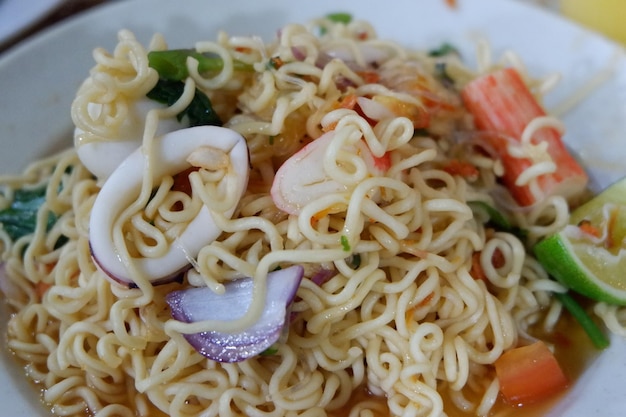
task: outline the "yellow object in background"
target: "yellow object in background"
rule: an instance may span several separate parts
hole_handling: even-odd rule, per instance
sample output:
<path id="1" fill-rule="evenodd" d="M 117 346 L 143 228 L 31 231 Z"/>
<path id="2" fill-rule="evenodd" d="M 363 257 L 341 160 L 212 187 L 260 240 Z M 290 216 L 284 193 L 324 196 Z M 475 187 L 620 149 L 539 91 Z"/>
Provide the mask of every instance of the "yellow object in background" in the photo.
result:
<path id="1" fill-rule="evenodd" d="M 589 28 L 596 30 L 621 43 L 626 45 L 626 0 L 560 0 L 560 8 L 563 15 L 576 21 Z"/>

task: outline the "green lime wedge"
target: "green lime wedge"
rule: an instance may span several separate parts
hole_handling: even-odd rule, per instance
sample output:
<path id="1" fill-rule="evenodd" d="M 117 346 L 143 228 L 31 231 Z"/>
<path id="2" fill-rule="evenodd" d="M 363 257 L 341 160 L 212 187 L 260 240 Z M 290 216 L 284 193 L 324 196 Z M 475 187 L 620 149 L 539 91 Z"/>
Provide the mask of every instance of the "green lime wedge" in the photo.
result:
<path id="1" fill-rule="evenodd" d="M 561 231 L 537 243 L 533 249 L 537 258 L 549 274 L 569 288 L 592 299 L 618 305 L 626 305 L 626 244 L 624 239 L 626 235 L 626 177 L 607 188 L 591 200 L 573 211 L 570 224 Z M 578 227 L 584 223 L 586 227 Z"/>

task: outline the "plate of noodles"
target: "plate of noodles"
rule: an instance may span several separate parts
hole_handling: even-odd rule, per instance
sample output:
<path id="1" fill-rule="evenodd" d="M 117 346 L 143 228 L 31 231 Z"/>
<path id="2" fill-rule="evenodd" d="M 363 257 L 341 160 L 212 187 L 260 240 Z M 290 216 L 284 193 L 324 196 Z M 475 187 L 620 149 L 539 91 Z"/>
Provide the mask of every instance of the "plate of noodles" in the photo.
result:
<path id="1" fill-rule="evenodd" d="M 621 386 L 626 375 L 624 310 L 581 300 L 610 337 L 610 347 L 597 351 L 553 295 L 566 290 L 547 275 L 528 248 L 567 223 L 570 204 L 624 176 L 626 122 L 626 61 L 620 47 L 555 15 L 520 2 L 496 0 L 400 0 L 395 2 L 322 0 L 298 4 L 285 0 L 224 2 L 135 0 L 104 5 L 41 33 L 0 57 L 0 224 L 0 287 L 2 295 L 0 390 L 4 416 L 363 416 L 505 416 L 617 416 L 626 413 Z M 533 101 L 531 137 L 545 131 L 566 143 L 568 185 L 551 192 L 540 179 L 554 171 L 532 142 L 510 142 L 481 125 L 483 80 L 504 80 L 517 93 L 513 102 Z M 546 365 L 525 389 L 536 392 L 513 394 L 506 390 L 503 354 L 528 346 L 545 348 Z M 488 109 L 514 124 L 520 119 L 511 105 Z M 530 162 L 511 183 L 506 175 L 523 159 Z M 499 154 L 504 149 L 522 153 L 509 165 Z M 9 206 L 24 213 L 16 221 L 4 217 Z"/>

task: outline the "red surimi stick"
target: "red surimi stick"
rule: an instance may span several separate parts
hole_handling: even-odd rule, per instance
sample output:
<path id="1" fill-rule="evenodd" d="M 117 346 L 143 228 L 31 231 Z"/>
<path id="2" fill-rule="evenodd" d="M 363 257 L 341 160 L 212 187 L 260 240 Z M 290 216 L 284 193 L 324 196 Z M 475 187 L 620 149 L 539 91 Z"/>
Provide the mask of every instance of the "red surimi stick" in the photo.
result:
<path id="1" fill-rule="evenodd" d="M 533 163 L 530 159 L 511 156 L 509 148 L 511 140 L 520 141 L 523 131 L 530 122 L 537 117 L 546 116 L 546 112 L 537 101 L 515 68 L 505 68 L 480 77 L 467 84 L 461 92 L 466 107 L 473 116 L 476 127 L 481 130 L 495 133 L 486 135 L 487 139 L 498 153 L 504 168 L 503 182 L 517 202 L 523 206 L 529 206 L 551 195 L 561 195 L 569 199 L 579 194 L 587 185 L 588 177 L 585 171 L 564 146 L 560 132 L 553 128 L 544 128 L 537 130 L 532 139 L 532 143 L 547 142 L 547 152 L 556 166 L 556 172 L 540 175 L 537 179 L 539 193 L 533 193 L 529 185 L 515 185 L 517 178 Z"/>

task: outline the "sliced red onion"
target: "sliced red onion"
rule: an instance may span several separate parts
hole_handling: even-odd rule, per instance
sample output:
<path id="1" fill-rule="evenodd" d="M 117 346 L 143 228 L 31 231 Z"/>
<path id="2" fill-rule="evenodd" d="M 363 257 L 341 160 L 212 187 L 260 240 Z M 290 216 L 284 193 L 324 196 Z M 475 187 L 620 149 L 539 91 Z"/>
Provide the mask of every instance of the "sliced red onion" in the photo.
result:
<path id="1" fill-rule="evenodd" d="M 337 270 L 333 269 L 324 268 L 320 268 L 310 279 L 312 282 L 319 286 L 323 285 L 325 283 L 335 276 L 336 274 L 337 276 Z"/>
<path id="2" fill-rule="evenodd" d="M 357 84 L 352 80 L 346 77 L 342 76 L 338 76 L 335 81 L 335 83 L 337 87 L 340 91 L 344 92 L 349 88 L 353 87 L 357 87 Z"/>
<path id="3" fill-rule="evenodd" d="M 145 169 L 145 159 L 141 147 L 131 154 L 113 173 L 104 184 L 97 197 L 92 210 L 89 227 L 90 247 L 95 262 L 106 275 L 116 282 L 134 286 L 133 277 L 114 244 L 112 233 L 114 224 L 120 213 L 136 199 L 140 191 Z M 172 175 L 191 167 L 188 158 L 194 151 L 206 147 L 229 154 L 231 171 L 237 174 L 235 193 L 241 197 L 247 186 L 249 168 L 248 161 L 248 150 L 244 137 L 229 129 L 213 126 L 199 126 L 176 131 L 156 139 L 153 145 L 152 173 L 154 183 L 166 175 Z M 159 258 L 133 258 L 133 266 L 144 276 L 154 284 L 172 281 L 189 268 L 190 258 L 196 256 L 200 249 L 218 237 L 221 232 L 207 207 L 203 206 L 197 215 L 171 245 L 167 253 Z M 237 207 L 233 206 L 223 214 L 229 218 Z"/>
<path id="4" fill-rule="evenodd" d="M 294 299 L 303 276 L 303 266 L 296 265 L 269 273 L 267 279 L 266 298 L 263 313 L 255 324 L 243 331 L 230 333 L 211 331 L 183 335 L 194 349 L 207 358 L 220 362 L 238 362 L 260 354 L 278 341 L 287 320 L 287 308 Z M 166 300 L 171 309 L 172 318 L 187 323 L 209 320 L 234 321 L 242 317 L 248 310 L 251 304 L 254 290 L 254 280 L 248 277 L 233 281 L 225 284 L 225 293 L 220 295 L 215 293 L 209 287 L 193 288 L 171 292 L 166 296 Z"/>
<path id="5" fill-rule="evenodd" d="M 293 57 L 297 60 L 302 61 L 303 61 L 306 59 L 306 55 L 303 49 L 304 48 L 293 46 L 291 49 Z"/>

